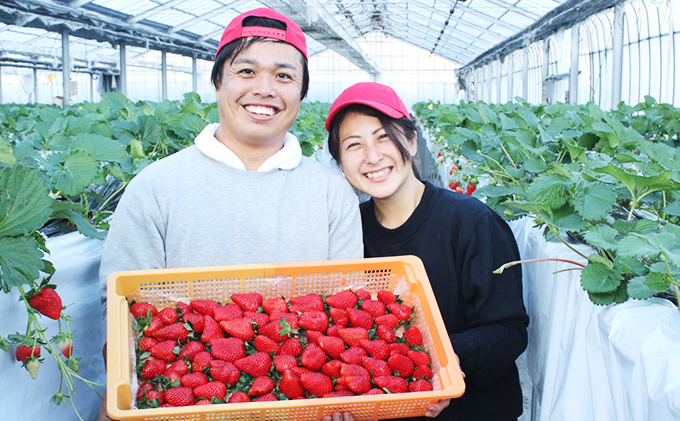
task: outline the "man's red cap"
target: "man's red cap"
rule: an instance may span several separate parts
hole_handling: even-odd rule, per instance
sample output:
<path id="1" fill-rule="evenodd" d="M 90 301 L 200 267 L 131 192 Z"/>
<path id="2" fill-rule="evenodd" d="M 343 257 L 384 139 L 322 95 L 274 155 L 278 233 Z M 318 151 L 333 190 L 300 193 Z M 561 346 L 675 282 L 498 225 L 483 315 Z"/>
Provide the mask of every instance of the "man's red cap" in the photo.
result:
<path id="1" fill-rule="evenodd" d="M 393 118 L 397 119 L 405 116 L 410 120 L 410 115 L 408 110 L 402 101 L 396 93 L 391 87 L 375 82 L 362 82 L 353 85 L 343 91 L 332 104 L 327 118 L 325 124 L 326 130 L 329 130 L 332 121 L 339 111 L 352 104 L 362 104 L 373 108 Z"/>
<path id="2" fill-rule="evenodd" d="M 273 10 L 266 8 L 259 8 L 241 14 L 232 20 L 226 28 L 219 43 L 215 57 L 225 45 L 239 38 L 252 37 L 256 36 L 276 39 L 284 41 L 292 45 L 302 52 L 307 61 L 307 57 L 306 40 L 303 32 L 299 26 L 293 21 L 287 17 Z M 242 24 L 244 19 L 252 16 L 272 19 L 285 23 L 286 29 L 284 30 L 274 28 L 254 26 L 249 26 L 243 27 Z"/>

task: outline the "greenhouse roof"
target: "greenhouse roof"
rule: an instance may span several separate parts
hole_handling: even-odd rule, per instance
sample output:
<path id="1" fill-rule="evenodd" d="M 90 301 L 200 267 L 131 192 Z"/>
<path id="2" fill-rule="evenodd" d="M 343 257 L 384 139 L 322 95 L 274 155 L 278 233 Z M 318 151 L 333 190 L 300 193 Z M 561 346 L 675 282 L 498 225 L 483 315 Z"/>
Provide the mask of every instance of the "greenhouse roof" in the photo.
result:
<path id="1" fill-rule="evenodd" d="M 84 0 L 0 0 L 0 52 L 3 61 L 25 62 L 49 68 L 59 68 L 62 44 L 61 32 L 67 30 L 70 35 L 70 52 L 75 68 L 114 67 L 118 60 L 118 44 L 126 43 L 129 60 L 153 48 L 212 61 L 221 34 L 228 22 L 240 13 L 259 7 L 270 7 L 292 18 L 302 27 L 307 36 L 309 54 L 313 55 L 330 48 L 346 57 L 357 66 L 370 73 L 381 72 L 356 42 L 374 30 L 414 45 L 462 65 L 468 64 L 530 29 L 544 28 L 555 15 L 563 15 L 584 5 L 615 3 L 619 1 L 547 0 L 338 0 L 324 2 L 317 0 Z"/>

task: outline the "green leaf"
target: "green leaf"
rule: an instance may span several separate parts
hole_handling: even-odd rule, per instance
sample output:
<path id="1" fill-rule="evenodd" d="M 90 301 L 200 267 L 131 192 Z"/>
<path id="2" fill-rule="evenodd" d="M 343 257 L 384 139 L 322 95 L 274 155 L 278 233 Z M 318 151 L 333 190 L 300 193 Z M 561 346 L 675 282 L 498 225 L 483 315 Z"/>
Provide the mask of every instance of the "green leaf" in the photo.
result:
<path id="1" fill-rule="evenodd" d="M 532 182 L 527 191 L 529 201 L 536 203 L 543 203 L 550 208 L 555 209 L 564 205 L 568 200 L 570 196 L 569 182 L 558 176 L 549 174 L 539 176 Z"/>
<path id="2" fill-rule="evenodd" d="M 89 152 L 77 150 L 67 156 L 63 162 L 57 162 L 48 172 L 56 189 L 62 191 L 64 195 L 72 197 L 80 195 L 93 181 L 98 172 L 99 168 L 98 162 Z"/>
<path id="3" fill-rule="evenodd" d="M 25 234 L 42 228 L 49 218 L 51 213 L 51 204 L 53 200 L 43 178 L 34 170 L 19 166 L 9 168 L 0 168 L 0 236 L 12 236 Z"/>
<path id="4" fill-rule="evenodd" d="M 617 244 L 616 237 L 617 231 L 610 227 L 597 225 L 599 226 L 592 226 L 588 227 L 583 235 L 587 243 L 588 244 L 598 249 L 609 250 L 616 250 Z"/>
<path id="5" fill-rule="evenodd" d="M 40 270 L 45 266 L 42 259 L 43 254 L 34 238 L 27 236 L 21 236 L 17 237 L 0 237 L 0 285 L 5 292 L 9 292 L 11 288 L 32 283 L 40 274 Z"/>
<path id="6" fill-rule="evenodd" d="M 589 298 L 594 304 L 599 305 L 607 305 L 615 303 L 621 303 L 625 302 L 629 298 L 627 292 L 627 283 L 621 283 L 615 291 L 611 292 L 603 293 L 599 293 L 588 291 Z"/>
<path id="7" fill-rule="evenodd" d="M 659 292 L 667 291 L 670 287 L 672 278 L 667 275 L 669 274 L 657 272 L 651 272 L 645 276 L 644 284 L 652 290 L 658 293 Z"/>
<path id="8" fill-rule="evenodd" d="M 612 223 L 612 227 L 620 233 L 626 235 L 632 233 L 644 234 L 649 233 L 655 230 L 659 227 L 659 223 L 655 221 L 643 219 L 643 220 L 632 221 L 624 220 L 617 220 Z"/>
<path id="9" fill-rule="evenodd" d="M 54 212 L 51 218 L 58 219 L 63 218 L 68 220 L 75 225 L 80 233 L 90 238 L 104 240 L 103 236 L 83 215 L 85 208 L 78 204 L 70 203 L 68 202 L 54 201 L 55 205 L 53 206 Z"/>
<path id="10" fill-rule="evenodd" d="M 589 264 L 582 270 L 581 279 L 581 283 L 584 289 L 590 293 L 608 293 L 616 291 L 622 280 L 622 274 L 620 268 L 615 265 L 612 269 L 591 255 L 589 258 Z"/>
<path id="11" fill-rule="evenodd" d="M 121 162 L 127 155 L 125 145 L 109 138 L 94 134 L 81 134 L 74 139 L 71 146 L 73 150 L 83 150 L 88 152 L 95 158 L 101 161 L 110 161 Z"/>
<path id="12" fill-rule="evenodd" d="M 13 166 L 15 164 L 16 160 L 13 153 L 13 149 L 9 143 L 4 139 L 0 138 L 0 163 L 5 164 L 9 166 Z"/>
<path id="13" fill-rule="evenodd" d="M 660 190 L 669 191 L 675 191 L 680 190 L 680 183 L 677 183 L 671 179 L 671 172 L 664 171 L 657 175 L 651 176 L 646 176 L 631 174 L 620 168 L 612 164 L 607 164 L 606 166 L 598 168 L 593 168 L 593 171 L 604 174 L 607 174 L 615 178 L 624 184 L 634 197 Z"/>
<path id="14" fill-rule="evenodd" d="M 588 183 L 577 188 L 574 196 L 573 203 L 575 209 L 585 220 L 598 221 L 604 219 L 610 212 L 617 197 L 615 192 L 610 187 L 597 183 Z"/>
<path id="15" fill-rule="evenodd" d="M 656 258 L 661 251 L 658 247 L 651 245 L 649 241 L 645 238 L 636 233 L 632 233 L 621 239 L 617 247 L 618 254 L 623 257 L 635 257 Z"/>
<path id="16" fill-rule="evenodd" d="M 657 293 L 649 288 L 645 283 L 646 277 L 642 276 L 632 278 L 628 283 L 627 287 L 627 291 L 629 296 L 635 299 L 647 299 L 653 297 Z"/>

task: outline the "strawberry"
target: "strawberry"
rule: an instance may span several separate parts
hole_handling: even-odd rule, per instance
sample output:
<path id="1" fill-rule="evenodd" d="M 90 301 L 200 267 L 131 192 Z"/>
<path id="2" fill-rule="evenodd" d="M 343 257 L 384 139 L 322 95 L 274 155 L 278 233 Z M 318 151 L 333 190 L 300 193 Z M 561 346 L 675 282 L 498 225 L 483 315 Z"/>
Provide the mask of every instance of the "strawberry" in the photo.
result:
<path id="1" fill-rule="evenodd" d="M 377 293 L 377 299 L 385 304 L 394 303 L 396 302 L 397 298 L 395 294 L 393 292 L 385 290 L 379 290 Z"/>
<path id="2" fill-rule="evenodd" d="M 251 401 L 249 396 L 244 392 L 234 392 L 228 399 L 228 403 L 236 403 L 249 402 Z"/>
<path id="3" fill-rule="evenodd" d="M 403 378 L 407 378 L 411 376 L 415 368 L 415 364 L 413 362 L 408 356 L 400 354 L 394 354 L 389 357 L 387 361 L 390 367 L 395 374 Z"/>
<path id="4" fill-rule="evenodd" d="M 276 297 L 264 301 L 262 304 L 262 308 L 264 309 L 267 314 L 271 314 L 275 312 L 288 312 L 288 305 L 283 297 Z"/>
<path id="5" fill-rule="evenodd" d="M 210 370 L 210 375 L 214 380 L 222 382 L 230 386 L 234 386 L 238 381 L 241 375 L 240 370 L 232 363 L 227 361 L 219 360 L 213 360 L 209 362 Z"/>
<path id="6" fill-rule="evenodd" d="M 306 339 L 308 343 L 317 343 L 318 341 L 324 334 L 323 332 L 312 330 L 307 330 L 305 333 Z"/>
<path id="7" fill-rule="evenodd" d="M 130 311 L 133 317 L 137 318 L 144 317 L 148 317 L 150 313 L 152 318 L 153 317 L 157 316 L 159 312 L 156 307 L 149 303 L 143 302 L 134 302 L 130 307 Z"/>
<path id="8" fill-rule="evenodd" d="M 183 321 L 190 324 L 194 332 L 198 333 L 202 333 L 204 325 L 204 315 L 199 313 L 189 312 L 183 315 L 182 318 Z"/>
<path id="9" fill-rule="evenodd" d="M 139 342 L 138 346 L 140 350 L 146 350 L 149 348 L 153 345 L 159 343 L 157 342 L 159 341 L 152 337 L 143 337 Z"/>
<path id="10" fill-rule="evenodd" d="M 179 351 L 176 340 L 166 340 L 151 346 L 149 349 L 150 354 L 156 358 L 168 362 L 172 362 L 176 360 L 178 355 Z"/>
<path id="11" fill-rule="evenodd" d="M 180 377 L 184 375 L 189 373 L 190 369 L 189 365 L 183 359 L 179 359 L 173 363 L 168 367 L 166 369 L 165 375 L 169 377 L 167 373 L 169 372 L 173 372 L 177 373 Z"/>
<path id="12" fill-rule="evenodd" d="M 313 343 L 309 343 L 304 349 L 300 358 L 301 365 L 313 371 L 319 371 L 323 365 L 323 364 L 327 362 L 327 358 L 326 354 L 322 348 L 318 345 Z"/>
<path id="13" fill-rule="evenodd" d="M 175 306 L 180 317 L 184 317 L 187 313 L 193 312 L 192 311 L 191 307 L 187 304 L 183 302 L 177 302 Z"/>
<path id="14" fill-rule="evenodd" d="M 253 322 L 258 328 L 265 325 L 265 324 L 269 323 L 270 319 L 268 314 L 264 313 L 260 313 L 247 311 L 243 313 L 243 317 L 247 318 Z"/>
<path id="15" fill-rule="evenodd" d="M 277 371 L 281 373 L 291 368 L 299 365 L 297 358 L 291 355 L 275 355 L 273 359 L 273 364 Z"/>
<path id="16" fill-rule="evenodd" d="M 372 388 L 367 392 L 362 394 L 362 396 L 365 395 L 378 395 L 385 394 L 387 393 L 383 390 L 378 388 Z"/>
<path id="17" fill-rule="evenodd" d="M 279 391 L 290 399 L 292 399 L 303 396 L 304 390 L 299 377 L 293 371 L 289 370 L 285 370 L 279 382 L 278 387 Z"/>
<path id="18" fill-rule="evenodd" d="M 323 332 L 327 330 L 329 323 L 328 315 L 323 311 L 307 311 L 300 314 L 298 323 L 300 327 L 310 330 L 313 330 Z"/>
<path id="19" fill-rule="evenodd" d="M 367 329 L 371 329 L 374 324 L 373 316 L 368 312 L 364 310 L 356 309 L 348 309 L 348 314 L 351 326 L 356 327 L 361 327 Z"/>
<path id="20" fill-rule="evenodd" d="M 275 394 L 274 394 L 270 392 L 260 396 L 252 401 L 255 402 L 259 402 L 274 401 L 278 401 L 278 399 Z"/>
<path id="21" fill-rule="evenodd" d="M 219 381 L 212 381 L 202 385 L 194 388 L 193 392 L 195 396 L 199 398 L 203 398 L 209 400 L 214 397 L 222 401 L 226 397 L 227 388 L 225 384 Z"/>
<path id="22" fill-rule="evenodd" d="M 362 301 L 371 299 L 371 294 L 367 291 L 359 289 L 359 290 L 354 291 L 357 296 L 358 299 Z"/>
<path id="23" fill-rule="evenodd" d="M 335 359 L 340 358 L 340 354 L 346 350 L 345 344 L 343 340 L 339 337 L 323 336 L 317 340 L 317 343 L 326 354 Z"/>
<path id="24" fill-rule="evenodd" d="M 326 335 L 329 336 L 339 337 L 339 329 L 343 328 L 343 326 L 337 325 L 330 325 L 326 331 Z"/>
<path id="25" fill-rule="evenodd" d="M 466 187 L 466 194 L 469 196 L 471 196 L 474 191 L 476 190 L 476 186 L 473 184 L 468 184 Z"/>
<path id="26" fill-rule="evenodd" d="M 383 325 L 389 327 L 393 329 L 397 328 L 399 325 L 399 319 L 395 314 L 389 313 L 390 314 L 386 314 L 376 317 L 374 322 L 378 325 Z"/>
<path id="27" fill-rule="evenodd" d="M 426 351 L 420 350 L 408 350 L 407 356 L 413 361 L 416 366 L 429 366 L 431 360 L 429 355 Z"/>
<path id="28" fill-rule="evenodd" d="M 181 378 L 184 374 L 188 374 L 187 373 L 181 374 L 181 373 L 174 369 L 166 368 L 165 372 L 162 375 L 168 378 L 170 383 L 174 383 L 178 384 L 181 382 Z"/>
<path id="29" fill-rule="evenodd" d="M 232 301 L 240 307 L 244 311 L 257 311 L 263 303 L 263 298 L 261 294 L 256 292 L 249 293 L 237 294 L 232 294 L 230 297 Z"/>
<path id="30" fill-rule="evenodd" d="M 194 405 L 195 397 L 193 391 L 190 387 L 178 387 L 169 389 L 165 393 L 165 400 L 170 404 L 175 407 Z"/>
<path id="31" fill-rule="evenodd" d="M 206 350 L 205 346 L 202 342 L 193 340 L 195 341 L 189 341 L 182 349 L 179 353 L 179 357 L 183 359 L 186 357 L 189 361 L 193 360 L 193 357 L 198 353 Z"/>
<path id="32" fill-rule="evenodd" d="M 210 362 L 214 360 L 214 359 L 210 352 L 202 351 L 195 354 L 192 361 L 191 368 L 192 372 L 202 372 L 209 366 Z"/>
<path id="33" fill-rule="evenodd" d="M 361 305 L 361 308 L 369 313 L 374 317 L 378 317 L 385 314 L 385 305 L 382 301 L 369 299 L 370 300 L 364 300 Z"/>
<path id="34" fill-rule="evenodd" d="M 243 317 L 243 310 L 238 305 L 234 304 L 230 304 L 215 308 L 213 317 L 217 322 L 229 320 L 238 319 Z"/>
<path id="35" fill-rule="evenodd" d="M 231 337 L 229 338 L 222 338 L 214 339 L 211 343 L 211 353 L 214 358 L 226 361 L 233 362 L 246 356 L 245 349 L 245 342 L 238 338 Z"/>
<path id="36" fill-rule="evenodd" d="M 303 372 L 300 376 L 300 382 L 304 389 L 310 394 L 320 398 L 324 396 L 324 395 L 333 391 L 333 386 L 331 378 L 322 373 L 313 371 L 311 372 Z"/>
<path id="37" fill-rule="evenodd" d="M 371 387 L 371 377 L 369 371 L 361 365 L 351 364 L 344 364 L 340 370 L 341 377 L 337 379 L 338 383 L 346 385 L 348 389 L 357 394 L 366 393 Z"/>
<path id="38" fill-rule="evenodd" d="M 303 296 L 293 297 L 289 299 L 290 304 L 289 309 L 290 312 L 293 313 L 309 311 L 324 311 L 324 301 L 320 295 L 311 293 Z"/>
<path id="39" fill-rule="evenodd" d="M 340 309 L 344 309 L 356 307 L 358 299 L 355 293 L 349 290 L 344 290 L 327 297 L 325 301 L 330 307 Z"/>
<path id="40" fill-rule="evenodd" d="M 402 304 L 392 303 L 386 305 L 387 309 L 392 313 L 396 315 L 401 321 L 408 321 L 412 313 L 412 308 Z"/>
<path id="41" fill-rule="evenodd" d="M 283 317 L 272 321 L 258 329 L 258 334 L 264 335 L 278 342 L 283 342 L 291 336 L 298 333 L 297 327 L 298 323 L 297 315 L 289 313 L 285 313 L 292 317 Z"/>
<path id="42" fill-rule="evenodd" d="M 407 355 L 409 348 L 407 344 L 403 343 L 399 342 L 401 343 L 392 343 L 389 345 L 390 351 L 390 355 L 398 354 Z"/>
<path id="43" fill-rule="evenodd" d="M 243 318 L 221 321 L 219 322 L 219 326 L 228 334 L 233 337 L 235 337 L 247 341 L 253 340 L 255 333 L 253 325 L 249 319 L 241 317 Z"/>
<path id="44" fill-rule="evenodd" d="M 178 318 L 177 312 L 175 308 L 169 307 L 167 307 L 159 311 L 158 315 L 162 322 L 166 325 L 170 325 L 176 322 L 177 322 Z"/>
<path id="45" fill-rule="evenodd" d="M 374 383 L 379 387 L 385 389 L 391 393 L 404 393 L 408 392 L 408 389 L 406 381 L 404 378 L 395 376 L 380 376 L 373 379 Z"/>
<path id="46" fill-rule="evenodd" d="M 395 329 L 389 327 L 385 325 L 378 325 L 376 330 L 376 334 L 378 338 L 383 340 L 388 344 L 396 342 L 397 338 L 396 336 Z"/>
<path id="47" fill-rule="evenodd" d="M 334 378 L 340 377 L 340 370 L 345 363 L 338 359 L 334 359 L 329 361 L 322 366 L 322 372 L 328 376 Z"/>
<path id="48" fill-rule="evenodd" d="M 369 339 L 368 329 L 361 327 L 351 327 L 349 328 L 343 328 L 338 331 L 339 335 L 348 346 L 360 346 L 360 339 Z"/>
<path id="49" fill-rule="evenodd" d="M 422 343 L 422 335 L 419 329 L 415 326 L 411 326 L 404 332 L 403 337 L 407 342 L 409 346 L 420 346 Z"/>
<path id="50" fill-rule="evenodd" d="M 30 296 L 28 300 L 30 306 L 37 311 L 47 317 L 55 320 L 59 319 L 62 308 L 62 300 L 56 291 L 53 288 L 45 287 L 38 292 Z"/>
<path id="51" fill-rule="evenodd" d="M 248 394 L 252 396 L 258 396 L 263 395 L 270 392 L 274 389 L 275 385 L 273 380 L 267 376 L 259 376 L 254 379 L 250 388 Z"/>
<path id="52" fill-rule="evenodd" d="M 41 348 L 39 345 L 33 346 L 18 345 L 15 350 L 15 356 L 18 361 L 22 362 L 26 362 L 27 359 L 31 357 L 39 357 L 41 352 Z"/>
<path id="53" fill-rule="evenodd" d="M 433 386 L 431 382 L 425 379 L 418 379 L 408 384 L 408 391 L 411 392 L 433 391 Z"/>
<path id="54" fill-rule="evenodd" d="M 392 370 L 387 362 L 387 361 L 374 358 L 370 357 L 361 357 L 361 364 L 370 372 L 373 377 L 383 376 L 387 375 L 388 376 L 392 376 Z"/>
<path id="55" fill-rule="evenodd" d="M 139 386 L 137 394 L 138 399 L 146 395 L 146 393 L 150 390 L 154 390 L 154 386 L 152 383 L 148 382 L 142 382 Z"/>
<path id="56" fill-rule="evenodd" d="M 347 311 L 344 309 L 331 307 L 329 310 L 329 314 L 332 321 L 334 325 L 345 326 L 349 326 L 349 317 Z"/>
<path id="57" fill-rule="evenodd" d="M 272 365 L 272 360 L 268 353 L 257 352 L 250 355 L 234 361 L 234 365 L 243 372 L 253 377 L 257 377 L 266 375 L 270 372 Z"/>
<path id="58" fill-rule="evenodd" d="M 150 336 L 154 336 L 157 331 L 165 327 L 165 326 L 162 321 L 157 315 L 150 320 L 148 324 L 143 330 L 144 335 L 148 337 Z"/>
<path id="59" fill-rule="evenodd" d="M 214 339 L 223 338 L 225 337 L 224 332 L 219 325 L 217 321 L 215 321 L 213 317 L 208 315 L 204 315 L 204 319 L 203 330 L 201 336 L 201 341 L 207 343 L 211 343 Z"/>
<path id="60" fill-rule="evenodd" d="M 254 337 L 254 345 L 255 349 L 259 352 L 271 353 L 272 354 L 277 355 L 281 353 L 281 348 L 278 342 L 266 336 L 262 335 L 259 335 Z"/>
<path id="61" fill-rule="evenodd" d="M 36 358 L 30 358 L 25 362 L 25 367 L 32 379 L 36 379 L 38 370 L 39 370 L 41 362 Z"/>
<path id="62" fill-rule="evenodd" d="M 370 356 L 374 358 L 384 360 L 389 357 L 389 345 L 384 340 L 380 339 L 375 340 L 361 339 L 360 342 L 360 346 L 367 351 Z"/>
<path id="63" fill-rule="evenodd" d="M 431 370 L 428 366 L 424 366 L 420 365 L 422 366 L 416 366 L 416 368 L 412 374 L 412 377 L 416 379 L 421 378 L 425 378 L 429 380 L 433 377 Z"/>
<path id="64" fill-rule="evenodd" d="M 162 375 L 165 371 L 166 367 L 164 361 L 153 358 L 149 358 L 144 364 L 141 370 L 141 374 L 140 378 L 144 380 L 149 380 L 153 379 L 157 376 Z"/>
<path id="65" fill-rule="evenodd" d="M 300 356 L 302 352 L 302 345 L 297 337 L 292 337 L 287 339 L 282 343 L 281 348 L 281 354 L 290 355 L 296 357 Z"/>
<path id="66" fill-rule="evenodd" d="M 144 395 L 148 403 L 149 402 L 155 401 L 156 404 L 160 406 L 161 405 L 165 402 L 164 399 L 164 393 L 161 391 L 152 390 L 148 390 Z"/>
<path id="67" fill-rule="evenodd" d="M 178 341 L 182 343 L 187 342 L 188 338 L 190 332 L 186 328 L 182 322 L 176 322 L 176 323 L 166 326 L 158 330 L 154 334 L 154 338 L 161 340 L 168 340 Z"/>
<path id="68" fill-rule="evenodd" d="M 213 405 L 213 402 L 209 400 L 204 399 L 200 399 L 196 401 L 195 406 L 202 405 Z"/>
<path id="69" fill-rule="evenodd" d="M 68 334 L 61 332 L 55 336 L 52 340 L 59 351 L 67 358 L 71 357 L 73 347 L 71 334 Z"/>
<path id="70" fill-rule="evenodd" d="M 208 383 L 208 377 L 201 372 L 193 372 L 183 375 L 181 378 L 181 382 L 182 386 L 190 387 L 190 388 L 194 389 L 207 383 Z"/>
<path id="71" fill-rule="evenodd" d="M 214 310 L 219 307 L 220 307 L 219 303 L 213 300 L 197 299 L 199 300 L 194 300 L 189 303 L 190 307 L 195 311 L 202 314 L 207 315 L 214 317 Z"/>
<path id="72" fill-rule="evenodd" d="M 358 346 L 352 346 L 340 354 L 340 359 L 344 362 L 348 364 L 361 364 L 361 358 L 368 355 L 366 351 L 362 347 Z"/>

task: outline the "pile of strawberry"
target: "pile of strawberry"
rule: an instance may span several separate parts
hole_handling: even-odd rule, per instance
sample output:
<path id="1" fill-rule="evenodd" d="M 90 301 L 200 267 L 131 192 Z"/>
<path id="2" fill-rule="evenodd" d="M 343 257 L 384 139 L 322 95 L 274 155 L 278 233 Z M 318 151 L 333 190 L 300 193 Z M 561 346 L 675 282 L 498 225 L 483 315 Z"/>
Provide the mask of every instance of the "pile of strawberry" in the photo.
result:
<path id="1" fill-rule="evenodd" d="M 287 299 L 280 297 L 265 300 L 260 293 L 232 294 L 230 302 L 224 305 L 212 300 L 196 300 L 160 309 L 148 303 L 131 303 L 130 310 L 135 319 L 138 385 L 137 408 L 147 408 L 262 401 L 429 391 L 433 390 L 430 354 L 422 348 L 422 334 L 413 323 L 413 310 L 390 291 L 380 290 L 374 298 L 365 290 L 347 290 L 328 296 L 309 294 Z"/>

